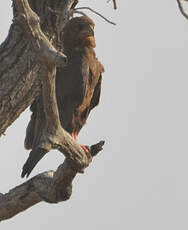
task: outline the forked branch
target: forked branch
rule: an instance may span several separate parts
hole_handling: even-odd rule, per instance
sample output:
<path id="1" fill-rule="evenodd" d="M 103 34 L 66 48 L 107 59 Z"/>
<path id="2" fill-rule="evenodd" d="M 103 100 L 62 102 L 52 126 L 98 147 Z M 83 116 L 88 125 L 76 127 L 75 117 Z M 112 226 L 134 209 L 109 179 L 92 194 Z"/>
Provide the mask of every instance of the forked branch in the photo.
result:
<path id="1" fill-rule="evenodd" d="M 94 145 L 89 149 L 90 157 L 89 157 L 80 146 L 62 127 L 60 123 L 55 93 L 55 78 L 56 66 L 64 66 L 66 62 L 66 57 L 55 49 L 41 30 L 38 16 L 31 10 L 27 0 L 12 0 L 18 12 L 16 19 L 15 17 L 16 23 L 20 23 L 31 42 L 32 46 L 38 57 L 38 60 L 41 65 L 41 77 L 43 96 L 43 101 L 47 125 L 46 129 L 43 134 L 38 147 L 45 149 L 48 151 L 53 148 L 56 148 L 63 152 L 66 158 L 63 164 L 59 166 L 56 172 L 52 171 L 43 173 L 33 178 L 21 185 L 11 190 L 6 194 L 0 194 L 0 220 L 4 220 L 12 217 L 22 211 L 23 211 L 41 201 L 45 201 L 51 203 L 55 203 L 66 200 L 71 196 L 72 181 L 78 172 L 83 172 L 84 168 L 88 166 L 94 156 L 101 151 L 104 144 L 104 141 L 99 142 L 98 144 Z"/>
<path id="2" fill-rule="evenodd" d="M 62 127 L 60 123 L 57 104 L 55 92 L 55 80 L 56 66 L 64 66 L 66 62 L 66 58 L 61 52 L 57 52 L 56 50 L 48 40 L 41 30 L 38 17 L 31 9 L 29 5 L 27 0 L 14 0 L 16 7 L 18 11 L 18 15 L 17 19 L 21 23 L 33 45 L 35 52 L 38 53 L 39 61 L 41 64 L 41 77 L 43 96 L 43 100 L 45 115 L 47 123 L 47 126 L 42 135 L 38 148 L 46 149 L 48 151 L 53 148 L 57 148 L 65 154 L 65 156 L 73 160 L 73 164 L 76 165 L 81 171 L 81 168 L 88 166 L 90 161 L 83 150 L 80 146 Z"/>

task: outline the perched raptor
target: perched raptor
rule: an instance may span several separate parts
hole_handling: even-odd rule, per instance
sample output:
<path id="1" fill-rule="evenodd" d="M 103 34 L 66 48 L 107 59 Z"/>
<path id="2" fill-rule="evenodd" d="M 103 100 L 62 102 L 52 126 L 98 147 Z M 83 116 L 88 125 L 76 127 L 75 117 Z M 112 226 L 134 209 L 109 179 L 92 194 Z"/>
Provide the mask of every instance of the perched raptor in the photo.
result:
<path id="1" fill-rule="evenodd" d="M 68 59 L 68 63 L 66 67 L 62 68 L 57 68 L 56 77 L 56 95 L 59 113 L 60 121 L 63 128 L 72 135 L 72 137 L 76 140 L 79 133 L 84 124 L 85 124 L 91 110 L 98 105 L 100 96 L 102 75 L 101 75 L 104 71 L 103 65 L 97 60 L 94 49 L 95 45 L 94 32 L 94 23 L 88 16 L 83 16 L 81 17 L 76 17 L 70 20 L 66 25 L 63 32 L 63 42 L 64 52 Z M 46 124 L 42 101 L 42 96 L 31 105 L 32 116 L 26 131 L 25 146 L 26 149 L 36 149 L 38 144 L 39 144 L 42 131 Z M 45 155 L 47 151 L 43 149 L 39 150 L 36 155 L 36 151 L 31 151 L 30 155 L 23 168 L 22 177 L 29 175 L 39 160 Z M 82 145 L 82 148 L 87 151 L 86 147 Z"/>

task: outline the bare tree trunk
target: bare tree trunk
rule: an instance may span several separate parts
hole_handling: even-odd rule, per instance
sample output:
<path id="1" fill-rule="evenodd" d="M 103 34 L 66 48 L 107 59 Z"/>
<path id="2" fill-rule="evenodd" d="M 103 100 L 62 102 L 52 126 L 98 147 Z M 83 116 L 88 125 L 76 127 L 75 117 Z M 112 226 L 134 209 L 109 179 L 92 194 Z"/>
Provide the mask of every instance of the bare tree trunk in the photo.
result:
<path id="1" fill-rule="evenodd" d="M 13 2 L 13 9 L 14 19 L 9 31 L 8 37 L 6 39 L 0 46 L 0 134 L 4 134 L 6 130 L 18 117 L 33 101 L 41 92 L 41 84 L 39 75 L 41 74 L 41 70 L 38 55 L 31 47 L 31 43 L 17 19 L 17 14 L 18 14 Z M 55 1 L 47 0 L 31 0 L 29 1 L 31 8 L 39 15 L 41 28 L 44 33 L 55 48 L 60 49 L 62 48 L 61 33 L 64 23 L 70 18 L 68 13 L 72 5 L 78 1 L 70 0 L 53 0 Z"/>
<path id="2" fill-rule="evenodd" d="M 62 127 L 60 123 L 55 92 L 55 82 L 56 66 L 64 66 L 66 59 L 61 51 L 62 47 L 61 32 L 65 23 L 71 18 L 71 11 L 79 1 L 75 0 L 13 0 L 13 7 L 14 19 L 7 38 L 0 46 L 0 134 L 3 134 L 6 130 L 27 107 L 34 101 L 36 97 L 42 94 L 45 114 L 45 118 L 47 122 L 47 126 L 43 133 L 39 147 L 49 151 L 53 148 L 57 148 L 66 155 L 66 160 L 59 167 L 56 172 L 50 171 L 37 176 L 25 183 L 11 190 L 6 194 L 0 194 L 0 220 L 5 220 L 41 201 L 56 203 L 67 199 L 71 196 L 72 181 L 78 172 L 83 172 L 83 169 L 89 165 L 92 157 L 87 155 L 80 146 Z M 90 152 L 95 154 L 102 150 L 103 141 L 91 147 Z"/>

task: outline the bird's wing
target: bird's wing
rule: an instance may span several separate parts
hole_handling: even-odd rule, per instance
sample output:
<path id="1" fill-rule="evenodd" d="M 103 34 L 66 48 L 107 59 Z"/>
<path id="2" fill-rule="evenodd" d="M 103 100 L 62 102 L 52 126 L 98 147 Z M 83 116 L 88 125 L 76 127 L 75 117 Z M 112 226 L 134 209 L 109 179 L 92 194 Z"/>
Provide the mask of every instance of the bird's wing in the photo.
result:
<path id="1" fill-rule="evenodd" d="M 71 60 L 67 66 L 63 68 L 57 68 L 56 77 L 56 95 L 59 113 L 61 124 L 67 131 L 69 125 L 72 121 L 75 110 L 82 102 L 86 93 L 87 86 L 88 80 L 89 68 L 87 62 L 83 62 L 79 55 L 78 57 L 71 58 Z M 24 143 L 26 149 L 32 149 L 36 148 L 40 141 L 41 136 L 43 130 L 46 125 L 46 121 L 44 112 L 42 96 L 34 101 L 30 108 L 32 113 L 31 118 L 26 130 L 26 135 Z"/>
<path id="2" fill-rule="evenodd" d="M 32 149 L 26 162 L 23 167 L 23 168 L 22 172 L 21 177 L 23 177 L 26 175 L 27 178 L 29 176 L 32 170 L 38 162 L 48 151 L 44 149 L 39 148 L 39 144 L 41 140 L 42 134 L 43 136 L 43 131 L 46 126 L 46 121 L 43 106 L 42 99 L 42 95 L 39 99 L 35 100 L 31 106 L 32 116 L 31 114 L 31 119 L 28 125 L 26 132 L 25 142 L 24 144 L 26 149 Z"/>
<path id="3" fill-rule="evenodd" d="M 91 74 L 92 78 L 96 78 L 97 79 L 97 83 L 94 90 L 90 105 L 90 110 L 91 110 L 96 106 L 100 103 L 99 102 L 101 91 L 102 75 L 103 71 L 104 73 L 104 68 L 103 66 L 98 60 L 95 55 L 95 53 L 94 52 L 90 62 L 90 76 Z"/>
<path id="4" fill-rule="evenodd" d="M 57 68 L 56 79 L 56 94 L 61 124 L 68 132 L 68 127 L 72 121 L 75 111 L 82 103 L 86 94 L 88 83 L 89 66 L 87 62 L 83 60 L 80 56 L 76 57 L 73 57 L 69 63 L 65 68 Z"/>
<path id="5" fill-rule="evenodd" d="M 100 94 L 101 94 L 101 90 L 102 76 L 100 75 L 99 79 L 96 86 L 94 90 L 93 96 L 91 100 L 90 106 L 90 110 L 91 110 L 99 104 Z"/>
<path id="6" fill-rule="evenodd" d="M 32 149 L 36 148 L 40 141 L 44 127 L 46 126 L 46 122 L 45 117 L 42 100 L 42 96 L 39 97 L 39 98 L 34 101 L 30 108 L 32 113 L 30 121 L 26 130 L 26 135 L 24 144 L 26 149 Z"/>
<path id="7" fill-rule="evenodd" d="M 25 148 L 27 149 L 31 149 L 32 147 L 34 137 L 35 129 L 35 125 L 37 117 L 36 101 L 34 101 L 32 105 L 30 107 L 31 113 L 32 111 L 31 118 L 27 127 L 26 131 L 26 135 L 24 143 Z"/>

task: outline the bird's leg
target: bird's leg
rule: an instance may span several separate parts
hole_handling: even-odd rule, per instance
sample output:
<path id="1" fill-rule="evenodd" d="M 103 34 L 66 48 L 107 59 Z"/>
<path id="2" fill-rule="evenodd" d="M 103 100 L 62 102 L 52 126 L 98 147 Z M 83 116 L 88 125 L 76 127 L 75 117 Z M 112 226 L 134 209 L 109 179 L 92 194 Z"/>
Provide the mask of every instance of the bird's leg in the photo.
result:
<path id="1" fill-rule="evenodd" d="M 73 132 L 71 135 L 75 141 L 78 141 L 78 135 L 77 134 Z"/>
<path id="2" fill-rule="evenodd" d="M 84 145 L 80 144 L 81 147 L 89 158 L 91 158 L 91 154 L 90 153 L 89 147 Z M 71 136 L 72 136 L 74 140 L 78 142 L 78 134 L 73 132 L 72 134 L 71 132 Z"/>
<path id="3" fill-rule="evenodd" d="M 88 147 L 84 145 L 80 144 L 81 148 L 87 153 L 89 153 L 89 147 Z"/>

